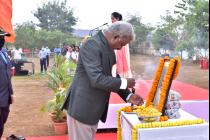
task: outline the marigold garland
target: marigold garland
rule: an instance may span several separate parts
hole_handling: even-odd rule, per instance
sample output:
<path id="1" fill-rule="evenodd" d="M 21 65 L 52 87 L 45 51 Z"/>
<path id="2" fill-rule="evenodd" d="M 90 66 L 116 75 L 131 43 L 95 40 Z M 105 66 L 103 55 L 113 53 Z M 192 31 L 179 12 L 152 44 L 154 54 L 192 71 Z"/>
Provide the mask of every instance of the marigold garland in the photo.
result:
<path id="1" fill-rule="evenodd" d="M 181 61 L 179 57 L 175 56 L 174 58 L 177 62 L 175 72 L 173 78 L 173 80 L 177 78 L 176 77 L 178 76 L 179 71 L 181 67 Z"/>
<path id="2" fill-rule="evenodd" d="M 167 96 L 170 87 L 171 81 L 175 79 L 177 76 L 179 72 L 181 66 L 181 62 L 179 58 L 180 57 L 174 57 L 173 59 L 169 59 L 169 57 L 163 57 L 165 58 L 161 58 L 155 75 L 153 83 L 148 95 L 145 106 L 146 107 L 153 105 L 153 102 L 155 95 L 161 76 L 164 66 L 165 62 L 168 61 L 169 61 L 169 63 L 165 76 L 164 76 L 160 92 L 160 97 L 157 108 L 159 112 L 162 112 L 163 114 L 164 115 L 160 117 L 160 122 L 143 123 L 135 125 L 132 130 L 132 140 L 137 140 L 137 132 L 138 128 L 145 128 L 162 127 L 175 126 L 186 125 L 190 125 L 195 124 L 204 123 L 204 120 L 202 119 L 190 120 L 184 120 L 173 122 L 163 122 L 168 120 L 168 116 L 165 116 L 163 112 L 163 108 L 165 104 L 168 94 Z M 120 126 L 121 119 L 120 117 L 121 111 L 127 112 L 131 112 L 133 111 L 131 107 L 132 106 L 127 106 L 118 110 L 118 117 L 117 136 L 117 140 L 122 140 L 122 133 L 121 124 Z M 142 108 L 142 106 L 139 106 L 139 108 Z"/>
<path id="3" fill-rule="evenodd" d="M 163 108 L 166 101 L 166 98 L 170 84 L 171 80 L 175 79 L 177 77 L 179 70 L 181 66 L 181 62 L 179 58 L 180 57 L 174 57 L 173 59 L 169 59 L 169 57 L 164 57 L 166 58 L 161 58 L 157 69 L 153 83 L 148 95 L 146 102 L 146 106 L 153 104 L 153 102 L 158 85 L 164 66 L 165 62 L 168 61 L 169 61 L 169 65 L 168 67 L 162 83 L 160 94 L 160 99 L 158 103 L 157 109 L 164 114 L 163 112 Z M 165 117 L 161 116 L 160 120 L 162 121 L 166 120 L 164 121 L 168 120 L 166 116 Z M 170 78 L 174 77 L 173 78 L 173 79 Z M 175 72 L 174 70 L 175 68 Z"/>
<path id="4" fill-rule="evenodd" d="M 118 119 L 117 118 L 118 123 L 116 124 L 118 124 L 117 129 L 117 140 L 122 140 L 122 134 L 121 133 L 122 131 L 120 121 L 121 123 L 121 118 L 120 117 L 121 111 L 126 112 L 132 112 L 132 110 L 131 106 L 126 106 L 122 108 L 117 111 Z"/>
<path id="5" fill-rule="evenodd" d="M 164 106 L 167 101 L 167 98 L 170 86 L 171 83 L 170 83 L 178 74 L 180 67 L 181 64 L 180 63 L 179 65 L 180 61 L 178 57 L 174 57 L 176 58 L 170 60 L 169 62 L 169 66 L 168 67 L 162 83 L 162 85 L 160 93 L 160 99 L 158 103 L 157 109 L 164 114 L 163 115 L 162 117 L 161 115 L 161 121 L 167 121 L 168 119 L 168 117 L 167 116 L 163 117 L 165 114 L 164 110 Z"/>
<path id="6" fill-rule="evenodd" d="M 179 126 L 188 125 L 201 124 L 205 122 L 203 119 L 199 118 L 198 119 L 188 120 L 181 120 L 170 122 L 155 122 L 147 123 L 135 124 L 137 125 L 133 126 L 132 133 L 132 140 L 137 140 L 138 136 L 137 135 L 137 130 L 140 128 L 149 128 L 164 127 Z"/>
<path id="7" fill-rule="evenodd" d="M 167 69 L 166 73 L 163 80 L 161 89 L 160 94 L 160 99 L 158 103 L 157 109 L 158 109 L 161 113 L 165 102 L 165 101 L 167 94 L 168 89 L 169 87 L 170 81 L 171 75 L 172 77 L 174 66 L 175 66 L 175 62 L 172 58 L 172 60 L 170 60 L 169 65 Z"/>
<path id="8" fill-rule="evenodd" d="M 161 116 L 160 119 L 161 123 L 163 121 L 167 121 L 168 120 L 168 116 Z"/>
<path id="9" fill-rule="evenodd" d="M 137 125 L 133 126 L 132 131 L 132 140 L 137 140 L 137 132 L 139 128 L 150 128 L 161 127 L 165 127 L 178 126 L 187 125 L 200 124 L 206 122 L 203 119 L 199 118 L 198 119 L 188 120 L 181 120 L 170 122 L 155 122 L 147 123 L 135 124 Z M 124 112 L 132 112 L 131 108 L 130 106 L 126 106 L 118 110 L 118 119 L 117 136 L 117 140 L 122 140 L 122 130 L 120 122 L 121 122 L 121 114 L 122 110 Z M 137 106 L 136 109 L 144 107 L 142 106 Z"/>
<path id="10" fill-rule="evenodd" d="M 153 102 L 153 98 L 154 100 L 155 93 L 157 89 L 158 84 L 161 76 L 161 72 L 162 73 L 165 61 L 166 60 L 168 60 L 168 58 L 161 58 L 156 72 L 153 83 L 148 95 L 146 102 L 146 106 L 148 106 L 152 104 Z"/>

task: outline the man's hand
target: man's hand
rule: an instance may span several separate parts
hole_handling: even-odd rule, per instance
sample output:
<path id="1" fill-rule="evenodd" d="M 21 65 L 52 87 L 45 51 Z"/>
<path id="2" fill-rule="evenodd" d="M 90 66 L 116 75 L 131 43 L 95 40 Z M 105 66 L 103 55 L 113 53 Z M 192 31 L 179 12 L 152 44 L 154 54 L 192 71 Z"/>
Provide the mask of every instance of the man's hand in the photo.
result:
<path id="1" fill-rule="evenodd" d="M 133 88 L 134 87 L 136 83 L 134 78 L 127 78 L 127 88 Z"/>
<path id="2" fill-rule="evenodd" d="M 134 104 L 132 105 L 136 105 L 139 106 L 144 104 L 143 98 L 140 96 L 136 94 L 132 94 L 134 95 L 131 95 L 128 101 L 128 102 Z"/>

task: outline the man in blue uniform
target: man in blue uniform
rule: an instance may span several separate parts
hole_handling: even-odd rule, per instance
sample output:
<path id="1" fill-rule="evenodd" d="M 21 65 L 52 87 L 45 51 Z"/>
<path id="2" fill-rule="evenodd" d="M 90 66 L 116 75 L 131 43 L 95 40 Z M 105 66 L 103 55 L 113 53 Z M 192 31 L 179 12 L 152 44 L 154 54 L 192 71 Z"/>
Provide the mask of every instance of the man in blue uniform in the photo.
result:
<path id="1" fill-rule="evenodd" d="M 13 98 L 13 92 L 11 80 L 11 63 L 9 59 L 7 54 L 2 48 L 4 45 L 5 41 L 4 37 L 7 36 L 9 36 L 10 35 L 4 32 L 0 29 L 0 139 L 1 139 L 4 129 L 4 124 L 6 123 L 9 113 L 9 109 L 11 102 L 12 104 Z"/>

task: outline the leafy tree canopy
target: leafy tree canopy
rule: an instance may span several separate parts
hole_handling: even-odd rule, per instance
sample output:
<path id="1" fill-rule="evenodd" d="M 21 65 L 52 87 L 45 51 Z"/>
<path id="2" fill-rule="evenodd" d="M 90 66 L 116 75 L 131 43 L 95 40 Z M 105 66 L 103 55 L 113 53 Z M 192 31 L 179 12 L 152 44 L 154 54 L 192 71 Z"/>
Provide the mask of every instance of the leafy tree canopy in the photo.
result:
<path id="1" fill-rule="evenodd" d="M 136 37 L 135 41 L 131 44 L 131 48 L 139 48 L 141 44 L 147 41 L 149 33 L 154 29 L 151 26 L 143 24 L 141 21 L 141 17 L 136 15 L 131 15 L 129 18 L 128 22 L 132 24 L 134 28 L 136 36 Z"/>
<path id="2" fill-rule="evenodd" d="M 15 29 L 15 33 L 16 37 L 15 46 L 21 48 L 19 47 L 24 48 L 33 48 L 35 44 L 35 24 L 32 22 L 26 22 L 22 24 L 18 24 Z"/>
<path id="3" fill-rule="evenodd" d="M 186 28 L 190 29 L 189 32 L 193 32 L 194 35 L 192 36 L 194 39 L 193 41 L 196 46 L 207 49 L 208 47 L 209 49 L 209 2 L 205 0 L 199 0 L 192 3 L 189 14 L 186 15 L 186 19 L 187 23 L 186 24 Z"/>
<path id="4" fill-rule="evenodd" d="M 36 29 L 35 24 L 31 22 L 27 22 L 16 26 L 15 30 L 16 38 L 15 46 L 17 47 L 26 48 L 30 48 L 28 49 L 33 50 L 36 48 L 40 48 L 43 46 L 47 46 L 52 49 L 55 47 L 60 46 L 64 44 L 76 44 L 80 42 L 81 40 L 70 35 L 57 30 L 53 31 L 48 31 L 44 29 Z"/>
<path id="5" fill-rule="evenodd" d="M 69 7 L 66 6 L 67 2 L 66 0 L 60 2 L 55 0 L 51 1 L 47 2 L 49 3 L 43 3 L 42 7 L 40 7 L 34 12 L 34 16 L 38 19 L 40 23 L 37 26 L 48 31 L 51 31 L 60 30 L 61 32 L 70 34 L 73 30 L 72 26 L 73 26 L 76 24 L 77 20 L 73 15 L 73 9 Z"/>

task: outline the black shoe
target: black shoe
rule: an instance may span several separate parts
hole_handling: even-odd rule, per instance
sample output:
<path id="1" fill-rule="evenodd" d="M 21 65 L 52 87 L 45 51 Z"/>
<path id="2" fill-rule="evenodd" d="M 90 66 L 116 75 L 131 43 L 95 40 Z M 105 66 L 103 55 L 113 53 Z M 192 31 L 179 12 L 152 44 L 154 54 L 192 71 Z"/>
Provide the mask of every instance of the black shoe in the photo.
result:
<path id="1" fill-rule="evenodd" d="M 5 139 L 7 140 L 26 140 L 24 137 L 20 136 L 16 136 L 14 134 L 10 135 L 10 136 Z"/>

